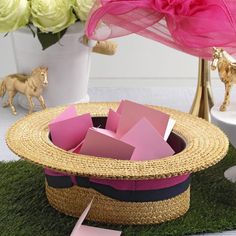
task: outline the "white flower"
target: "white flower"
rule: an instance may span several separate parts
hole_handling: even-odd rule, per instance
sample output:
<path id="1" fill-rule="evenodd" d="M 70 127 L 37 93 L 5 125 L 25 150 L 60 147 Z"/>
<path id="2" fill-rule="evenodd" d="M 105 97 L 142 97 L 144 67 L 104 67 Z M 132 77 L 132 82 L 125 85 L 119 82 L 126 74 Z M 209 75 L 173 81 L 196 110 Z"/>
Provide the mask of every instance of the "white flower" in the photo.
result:
<path id="1" fill-rule="evenodd" d="M 26 25 L 29 21 L 30 13 L 30 9 L 28 0 L 0 0 L 0 32 L 8 32 L 13 31 L 17 29 Z"/>
<path id="2" fill-rule="evenodd" d="M 88 15 L 95 2 L 95 0 L 76 0 L 75 6 L 74 8 L 76 13 L 78 17 L 81 21 L 86 21 L 88 17 Z"/>
<path id="3" fill-rule="evenodd" d="M 31 9 L 32 18 L 31 20 L 34 25 L 40 29 L 40 31 L 44 32 L 48 32 L 57 33 L 65 29 L 76 22 L 76 17 L 73 12 L 74 0 L 32 0 L 31 3 Z"/>

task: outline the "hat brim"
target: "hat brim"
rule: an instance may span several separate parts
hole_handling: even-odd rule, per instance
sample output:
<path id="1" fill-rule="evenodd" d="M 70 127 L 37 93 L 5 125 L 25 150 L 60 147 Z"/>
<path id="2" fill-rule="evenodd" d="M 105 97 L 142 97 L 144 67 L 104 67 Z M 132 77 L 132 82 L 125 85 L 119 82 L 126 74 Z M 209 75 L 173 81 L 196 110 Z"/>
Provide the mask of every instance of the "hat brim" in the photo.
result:
<path id="1" fill-rule="evenodd" d="M 81 176 L 91 176 L 101 178 L 128 179 L 152 179 L 165 178 L 199 171 L 209 167 L 220 161 L 227 153 L 229 143 L 227 137 L 220 129 L 204 120 L 182 112 L 167 108 L 152 106 L 152 108 L 160 110 L 169 114 L 176 122 L 173 132 L 184 140 L 186 144 L 185 149 L 175 155 L 158 160 L 145 161 L 141 162 L 118 160 L 113 159 L 74 154 L 63 150 L 53 145 L 49 138 L 48 123 L 66 108 L 64 107 L 53 108 L 38 112 L 24 118 L 15 123 L 9 130 L 6 137 L 6 141 L 9 148 L 16 154 L 22 158 L 44 167 L 50 168 L 58 171 Z M 107 115 L 109 108 L 116 109 L 119 103 L 89 103 L 87 104 L 80 104 L 76 105 L 77 109 L 80 114 L 90 112 L 93 117 L 104 117 Z"/>

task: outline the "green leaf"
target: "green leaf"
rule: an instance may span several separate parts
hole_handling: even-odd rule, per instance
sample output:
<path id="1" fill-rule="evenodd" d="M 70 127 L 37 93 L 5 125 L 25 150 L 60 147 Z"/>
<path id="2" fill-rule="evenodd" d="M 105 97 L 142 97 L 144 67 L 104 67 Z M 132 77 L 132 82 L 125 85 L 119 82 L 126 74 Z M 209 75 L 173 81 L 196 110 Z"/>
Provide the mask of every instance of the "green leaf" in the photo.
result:
<path id="1" fill-rule="evenodd" d="M 66 29 L 58 33 L 45 33 L 41 32 L 38 28 L 37 33 L 37 35 L 40 42 L 42 46 L 43 51 L 44 50 L 55 44 L 63 37 L 66 32 Z"/>

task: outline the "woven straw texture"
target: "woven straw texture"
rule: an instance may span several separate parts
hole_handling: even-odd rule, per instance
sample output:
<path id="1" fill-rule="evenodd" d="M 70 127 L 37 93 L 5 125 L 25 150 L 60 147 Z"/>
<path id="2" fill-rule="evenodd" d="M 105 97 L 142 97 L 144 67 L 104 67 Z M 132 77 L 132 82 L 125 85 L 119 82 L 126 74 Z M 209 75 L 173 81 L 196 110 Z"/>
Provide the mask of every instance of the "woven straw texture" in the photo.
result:
<path id="1" fill-rule="evenodd" d="M 105 196 L 92 189 L 88 189 L 75 186 L 71 188 L 63 189 L 57 189 L 49 187 L 46 182 L 46 193 L 50 204 L 59 211 L 71 216 L 80 217 L 83 211 L 92 199 L 93 199 L 92 207 L 86 219 L 93 221 L 115 224 L 157 224 L 175 219 L 183 215 L 189 209 L 190 201 L 190 187 L 183 193 L 173 198 L 167 200 L 154 202 L 144 202 L 142 203 L 118 201 Z"/>
<path id="2" fill-rule="evenodd" d="M 19 156 L 42 166 L 54 169 L 59 171 L 82 176 L 89 176 L 106 178 L 125 179 L 152 179 L 163 178 L 199 171 L 217 163 L 226 155 L 228 148 L 228 140 L 224 134 L 220 129 L 205 121 L 185 113 L 170 109 L 161 107 L 156 107 L 152 106 L 152 108 L 158 109 L 171 115 L 177 122 L 174 128 L 174 132 L 182 138 L 186 143 L 186 148 L 181 152 L 173 156 L 157 160 L 140 162 L 136 162 L 117 160 L 112 159 L 73 154 L 56 147 L 52 144 L 48 137 L 48 123 L 55 117 L 65 109 L 65 107 L 54 108 L 39 112 L 33 114 L 24 118 L 13 125 L 9 130 L 6 137 L 6 141 L 10 149 Z M 79 114 L 90 112 L 92 116 L 103 117 L 107 115 L 109 108 L 116 109 L 119 103 L 90 103 L 88 104 L 78 104 L 77 109 Z"/>

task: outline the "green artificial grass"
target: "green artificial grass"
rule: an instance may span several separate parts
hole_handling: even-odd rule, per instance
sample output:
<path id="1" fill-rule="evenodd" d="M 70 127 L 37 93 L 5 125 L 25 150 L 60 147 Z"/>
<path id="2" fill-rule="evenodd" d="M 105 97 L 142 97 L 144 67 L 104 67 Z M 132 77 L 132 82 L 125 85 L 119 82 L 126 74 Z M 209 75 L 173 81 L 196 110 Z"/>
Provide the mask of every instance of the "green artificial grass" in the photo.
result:
<path id="1" fill-rule="evenodd" d="M 48 203 L 45 195 L 44 186 L 44 177 L 41 168 L 24 161 L 17 161 L 19 162 L 0 163 L 0 236 L 66 236 L 70 234 L 76 222 L 75 218 L 61 214 L 52 208 Z M 158 225 L 130 226 L 119 226 L 99 224 L 88 222 L 84 222 L 94 226 L 99 226 L 123 231 L 122 235 L 129 236 L 173 236 L 188 235 L 207 232 L 217 232 L 236 228 L 236 185 L 229 182 L 224 178 L 223 174 L 226 169 L 236 164 L 236 150 L 230 147 L 227 157 L 217 165 L 199 173 L 193 175 L 192 179 L 191 196 L 191 207 L 186 215 L 174 221 L 165 223 Z"/>

